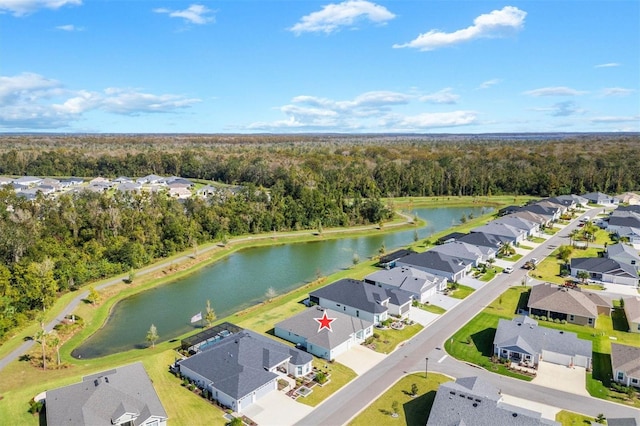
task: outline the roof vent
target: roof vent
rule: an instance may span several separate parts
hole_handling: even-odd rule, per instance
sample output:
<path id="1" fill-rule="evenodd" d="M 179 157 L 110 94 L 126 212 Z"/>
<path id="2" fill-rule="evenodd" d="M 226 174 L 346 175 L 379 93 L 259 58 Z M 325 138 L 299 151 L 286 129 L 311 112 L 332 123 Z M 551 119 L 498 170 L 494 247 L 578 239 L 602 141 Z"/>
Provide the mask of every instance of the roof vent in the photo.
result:
<path id="1" fill-rule="evenodd" d="M 517 323 L 518 326 L 521 326 L 523 324 L 521 323 Z"/>
<path id="2" fill-rule="evenodd" d="M 561 330 L 560 329 L 559 333 L 562 334 L 565 332 Z"/>
<path id="3" fill-rule="evenodd" d="M 518 416 L 518 414 L 514 412 L 513 414 L 512 412 L 512 417 L 514 417 L 514 418 Z"/>
<path id="4" fill-rule="evenodd" d="M 105 382 L 108 383 L 109 383 L 109 381 L 108 377 L 104 377 Z"/>
<path id="5" fill-rule="evenodd" d="M 474 402 L 472 405 L 473 407 L 477 407 L 478 405 L 479 404 Z"/>

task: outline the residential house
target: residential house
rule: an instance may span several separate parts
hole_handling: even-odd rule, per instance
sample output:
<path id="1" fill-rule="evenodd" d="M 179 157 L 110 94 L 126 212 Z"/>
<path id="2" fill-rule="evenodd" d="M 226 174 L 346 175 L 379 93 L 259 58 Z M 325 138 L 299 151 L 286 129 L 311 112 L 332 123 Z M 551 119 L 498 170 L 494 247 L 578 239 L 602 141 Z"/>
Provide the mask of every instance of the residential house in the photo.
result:
<path id="1" fill-rule="evenodd" d="M 487 381 L 478 377 L 462 377 L 450 382 L 446 382 L 440 385 L 436 394 L 427 422 L 427 426 L 490 426 L 499 425 L 522 426 L 547 426 L 554 425 L 561 426 L 558 422 L 542 417 L 542 413 L 510 404 L 505 402 L 500 390 Z"/>
<path id="2" fill-rule="evenodd" d="M 627 192 L 614 197 L 618 199 L 619 203 L 623 203 L 631 205 L 640 205 L 640 195 L 636 193 L 631 192 Z"/>
<path id="3" fill-rule="evenodd" d="M 124 176 L 120 176 L 113 180 L 113 182 L 118 184 L 129 183 L 133 183 L 134 181 L 134 179 Z"/>
<path id="4" fill-rule="evenodd" d="M 402 266 L 375 272 L 365 277 L 364 282 L 370 284 L 387 289 L 399 289 L 407 292 L 411 295 L 413 299 L 421 303 L 425 303 L 429 297 L 434 296 L 436 292 L 445 290 L 447 286 L 447 278 L 442 276 L 432 274 L 415 268 Z"/>
<path id="5" fill-rule="evenodd" d="M 48 425 L 114 425 L 129 426 L 133 425 L 148 426 L 163 426 L 167 424 L 167 414 L 142 364 L 139 362 L 84 377 L 82 382 L 51 390 L 46 391 L 46 419 Z"/>
<path id="6" fill-rule="evenodd" d="M 494 220 L 493 223 L 505 224 L 524 231 L 526 232 L 526 237 L 532 237 L 536 235 L 540 230 L 540 224 L 529 220 L 522 217 L 512 215 L 508 215 L 501 218 Z"/>
<path id="7" fill-rule="evenodd" d="M 39 187 L 50 187 L 55 191 L 59 191 L 63 188 L 62 187 L 60 180 L 52 178 L 45 178 L 39 183 Z"/>
<path id="8" fill-rule="evenodd" d="M 362 343 L 369 337 L 373 335 L 373 323 L 360 318 L 354 317 L 341 312 L 323 308 L 318 305 L 307 309 L 296 315 L 274 325 L 274 332 L 276 336 L 300 346 L 313 355 L 328 360 L 333 360 L 353 347 Z M 330 324 L 331 330 L 325 328 L 319 331 L 318 319 L 322 318 L 324 313 L 331 319 L 335 319 Z"/>
<path id="9" fill-rule="evenodd" d="M 562 209 L 557 205 L 550 203 L 535 203 L 523 207 L 520 211 L 528 211 L 536 214 L 545 218 L 546 222 L 549 223 L 556 221 L 559 219 L 562 213 Z"/>
<path id="10" fill-rule="evenodd" d="M 396 267 L 412 267 L 429 273 L 435 275 L 443 276 L 452 282 L 457 282 L 467 275 L 471 271 L 472 263 L 463 259 L 453 257 L 439 252 L 429 250 L 422 253 L 417 253 L 406 256 L 396 262 Z"/>
<path id="11" fill-rule="evenodd" d="M 569 323 L 594 327 L 599 315 L 610 315 L 612 305 L 610 301 L 593 292 L 585 292 L 548 283 L 533 286 L 530 292 L 528 304 L 529 315 L 543 316 L 549 318 L 561 320 L 565 320 Z"/>
<path id="12" fill-rule="evenodd" d="M 208 391 L 214 400 L 236 412 L 241 412 L 252 404 L 273 391 L 277 391 L 277 381 L 280 375 L 290 374 L 296 377 L 303 376 L 311 372 L 313 357 L 309 354 L 248 330 L 244 330 L 229 337 L 222 339 L 207 349 L 186 359 L 177 361 L 175 366 L 181 375 L 191 380 L 200 388 Z"/>
<path id="13" fill-rule="evenodd" d="M 109 179 L 102 177 L 97 177 L 93 179 L 92 178 L 89 182 L 89 185 L 108 184 L 110 187 L 111 185 L 111 183 Z"/>
<path id="14" fill-rule="evenodd" d="M 393 268 L 396 266 L 396 262 L 403 257 L 417 252 L 413 250 L 409 249 L 401 249 L 383 256 L 379 258 L 378 266 L 385 268 Z"/>
<path id="15" fill-rule="evenodd" d="M 589 275 L 591 279 L 600 281 L 604 283 L 620 284 L 634 286 L 638 286 L 638 274 L 634 266 L 611 259 L 598 257 L 596 258 L 574 258 L 570 260 L 571 275 L 578 278 L 578 273 L 585 270 Z"/>
<path id="16" fill-rule="evenodd" d="M 640 333 L 640 297 L 636 296 L 632 296 L 623 298 L 624 307 L 623 307 L 629 328 L 629 332 Z"/>
<path id="17" fill-rule="evenodd" d="M 521 210 L 508 216 L 521 218 L 537 224 L 541 227 L 545 227 L 552 226 L 553 220 L 553 215 L 544 215 L 530 211 L 526 210 Z"/>
<path id="18" fill-rule="evenodd" d="M 130 193 L 136 193 L 141 191 L 143 186 L 139 183 L 131 181 L 128 182 L 123 182 L 119 184 L 118 185 L 117 190 L 121 192 Z"/>
<path id="19" fill-rule="evenodd" d="M 548 201 L 564 206 L 568 210 L 572 210 L 576 208 L 579 203 L 574 196 L 568 195 L 559 195 L 561 196 L 551 197 L 547 198 Z M 585 198 L 585 205 L 587 202 Z"/>
<path id="20" fill-rule="evenodd" d="M 439 238 L 436 242 L 437 245 L 451 243 L 457 241 L 462 237 L 463 237 L 468 234 L 458 232 L 454 232 L 445 235 Z"/>
<path id="21" fill-rule="evenodd" d="M 32 187 L 39 184 L 42 180 L 42 178 L 31 176 L 21 176 L 23 177 L 16 178 L 14 181 L 15 184 L 18 184 L 23 185 L 28 187 Z"/>
<path id="22" fill-rule="evenodd" d="M 411 306 L 411 294 L 398 289 L 389 290 L 367 284 L 362 281 L 350 279 L 343 279 L 309 293 L 309 301 L 324 308 L 342 312 L 348 315 L 363 319 L 377 325 L 381 322 L 386 320 L 390 314 L 404 316 L 408 314 Z"/>
<path id="23" fill-rule="evenodd" d="M 214 186 L 209 185 L 205 185 L 205 186 L 197 190 L 197 195 L 205 198 L 216 194 L 222 191 L 218 188 Z"/>
<path id="24" fill-rule="evenodd" d="M 182 186 L 187 188 L 191 188 L 195 186 L 193 182 L 187 179 L 181 177 L 173 176 L 172 176 L 167 178 L 166 177 L 165 181 L 169 187 L 176 186 Z"/>
<path id="25" fill-rule="evenodd" d="M 635 271 L 640 271 L 640 256 L 637 251 L 631 246 L 626 244 L 620 243 L 607 246 L 605 252 L 605 257 L 612 259 L 621 263 L 625 263 L 633 266 L 637 270 Z"/>
<path id="26" fill-rule="evenodd" d="M 640 206 L 634 205 L 635 206 L 618 207 L 611 215 L 608 220 L 607 228 L 609 232 L 617 235 L 621 238 L 626 238 L 636 249 L 640 249 Z"/>
<path id="27" fill-rule="evenodd" d="M 593 192 L 582 195 L 583 198 L 587 199 L 589 203 L 601 205 L 616 205 L 620 202 L 616 198 L 600 192 Z"/>
<path id="28" fill-rule="evenodd" d="M 513 320 L 499 319 L 498 325 L 493 343 L 493 353 L 497 356 L 532 366 L 537 366 L 541 360 L 559 365 L 583 367 L 587 369 L 591 368 L 592 362 L 592 342 L 578 338 L 576 333 L 539 326 L 537 321 L 525 316 L 517 316 Z"/>
<path id="29" fill-rule="evenodd" d="M 2 186 L 14 183 L 15 180 L 12 178 L 1 176 L 0 177 L 0 186 Z"/>
<path id="30" fill-rule="evenodd" d="M 521 210 L 522 206 L 516 205 L 511 205 L 505 207 L 498 210 L 498 216 L 501 217 L 507 215 L 512 214 Z"/>
<path id="31" fill-rule="evenodd" d="M 480 247 L 488 247 L 495 250 L 497 253 L 502 245 L 503 245 L 503 241 L 495 235 L 486 234 L 482 232 L 472 232 L 461 237 L 457 240 L 459 241 L 474 245 Z"/>
<path id="32" fill-rule="evenodd" d="M 80 185 L 84 183 L 84 181 L 82 178 L 72 177 L 70 178 L 61 180 L 61 184 L 65 187 L 76 186 Z"/>
<path id="33" fill-rule="evenodd" d="M 569 207 L 565 205 L 565 203 L 547 198 L 536 203 L 538 205 L 550 209 L 551 211 L 555 211 L 554 215 L 558 215 L 556 217 L 557 220 L 562 215 L 566 213 L 569 209 Z"/>
<path id="34" fill-rule="evenodd" d="M 614 381 L 625 386 L 629 386 L 640 387 L 640 347 L 624 345 L 611 342 L 611 360 L 613 376 Z"/>
<path id="35" fill-rule="evenodd" d="M 192 194 L 190 190 L 186 187 L 170 187 L 169 190 L 169 196 L 180 199 L 186 199 L 190 198 Z"/>
<path id="36" fill-rule="evenodd" d="M 137 179 L 136 182 L 140 184 L 147 184 L 154 185 L 161 184 L 165 183 L 165 178 L 161 176 L 153 174 L 151 174 Z"/>
<path id="37" fill-rule="evenodd" d="M 524 230 L 519 229 L 507 224 L 497 223 L 493 221 L 483 226 L 472 228 L 471 233 L 481 232 L 485 234 L 492 235 L 499 239 L 504 243 L 509 242 L 511 245 L 516 246 L 526 240 L 527 234 Z"/>
<path id="38" fill-rule="evenodd" d="M 487 262 L 490 259 L 494 259 L 496 255 L 497 251 L 491 247 L 473 245 L 462 241 L 456 241 L 454 242 L 436 246 L 428 250 L 431 251 L 436 252 L 464 260 L 471 263 L 475 267 Z"/>

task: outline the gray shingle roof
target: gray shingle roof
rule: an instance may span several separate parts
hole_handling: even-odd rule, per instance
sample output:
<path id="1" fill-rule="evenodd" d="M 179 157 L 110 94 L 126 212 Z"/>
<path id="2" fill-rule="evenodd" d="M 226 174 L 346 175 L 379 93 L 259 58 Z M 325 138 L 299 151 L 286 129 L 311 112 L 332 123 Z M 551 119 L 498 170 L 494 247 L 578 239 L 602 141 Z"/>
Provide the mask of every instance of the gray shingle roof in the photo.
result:
<path id="1" fill-rule="evenodd" d="M 598 258 L 573 258 L 570 262 L 570 267 L 573 269 L 577 269 L 584 270 L 589 272 L 602 273 L 621 277 L 638 278 L 638 275 L 635 269 L 632 265 L 619 262 L 612 259 L 596 257 Z"/>
<path id="2" fill-rule="evenodd" d="M 310 296 L 322 298 L 358 309 L 366 312 L 375 313 L 381 313 L 385 312 L 389 309 L 380 303 L 389 299 L 389 295 L 385 289 L 370 285 L 358 280 L 350 279 L 342 279 L 317 290 L 310 292 Z M 413 256 L 413 254 L 404 258 L 403 260 Z"/>
<path id="3" fill-rule="evenodd" d="M 46 395 L 47 417 L 47 423 L 51 425 L 76 425 L 80 424 L 93 425 L 112 425 L 112 421 L 127 413 L 133 413 L 137 415 L 136 425 L 148 419 L 151 415 L 167 419 L 167 415 L 142 364 L 139 362 L 107 371 L 84 377 L 82 382 L 64 387 L 47 391 Z"/>
<path id="4" fill-rule="evenodd" d="M 412 293 L 420 294 L 435 286 L 445 278 L 414 268 L 402 266 L 390 269 L 384 269 L 368 275 L 365 280 L 382 283 L 389 286 L 393 286 Z"/>
<path id="5" fill-rule="evenodd" d="M 487 247 L 497 249 L 503 244 L 503 240 L 493 235 L 488 234 L 481 232 L 474 232 L 461 237 L 459 240 L 473 245 Z"/>
<path id="6" fill-rule="evenodd" d="M 505 425 L 522 426 L 559 425 L 559 423 L 541 417 L 541 413 L 504 403 L 498 389 L 489 383 L 477 377 L 458 378 L 455 382 L 442 383 L 438 390 L 426 426 L 459 426 L 463 425 L 484 426 Z"/>
<path id="7" fill-rule="evenodd" d="M 524 234 L 524 231 L 517 229 L 512 226 L 505 224 L 497 223 L 494 221 L 487 224 L 483 226 L 477 227 L 471 230 L 472 233 L 477 232 L 481 232 L 501 237 L 506 237 L 511 241 L 515 241 L 519 237 Z"/>
<path id="8" fill-rule="evenodd" d="M 638 426 L 639 424 L 636 418 L 631 417 L 629 418 L 611 418 L 607 417 L 607 426 Z"/>
<path id="9" fill-rule="evenodd" d="M 447 243 L 442 245 L 438 245 L 430 249 L 429 251 L 437 252 L 458 258 L 465 259 L 471 262 L 476 262 L 484 256 L 495 254 L 495 250 L 492 250 L 485 246 L 477 246 L 461 241 L 454 241 L 456 242 Z"/>
<path id="10" fill-rule="evenodd" d="M 277 375 L 266 370 L 272 368 L 289 359 L 293 365 L 304 365 L 313 359 L 311 355 L 249 330 L 244 330 L 240 332 L 222 340 L 208 349 L 180 362 L 179 366 L 184 366 L 213 382 L 214 387 L 234 398 L 239 399 L 274 379 Z"/>
<path id="11" fill-rule="evenodd" d="M 618 256 L 622 256 L 632 258 L 636 260 L 640 261 L 640 256 L 637 251 L 631 245 L 620 243 L 615 244 L 607 246 L 607 257 L 613 258 Z"/>
<path id="12" fill-rule="evenodd" d="M 288 331 L 305 338 L 308 342 L 319 346 L 326 349 L 333 349 L 351 338 L 353 334 L 372 326 L 373 323 L 332 310 L 322 308 L 317 306 L 308 309 L 275 325 L 276 328 Z M 314 318 L 322 318 L 323 312 L 327 312 L 327 317 L 336 319 L 331 324 L 332 332 L 325 328 L 318 333 L 318 323 Z"/>
<path id="13" fill-rule="evenodd" d="M 538 326 L 536 321 L 530 319 L 523 321 L 522 317 L 517 317 L 512 320 L 500 319 L 499 321 L 494 340 L 494 344 L 498 347 L 513 346 L 515 342 L 519 345 L 526 345 L 527 351 L 532 351 L 536 354 L 541 354 L 543 349 L 549 351 L 571 356 L 581 355 L 590 358 L 592 357 L 592 342 L 578 338 L 576 333 L 548 328 Z M 521 340 L 517 339 L 519 336 Z"/>
<path id="14" fill-rule="evenodd" d="M 454 274 L 464 270 L 469 262 L 464 259 L 457 258 L 444 254 L 429 250 L 422 253 L 418 253 L 407 256 L 402 259 L 402 264 L 413 265 L 419 267 L 423 267 L 437 271 L 441 271 L 449 274 L 452 273 Z"/>
<path id="15" fill-rule="evenodd" d="M 604 306 L 611 307 L 611 303 L 595 293 L 571 289 L 547 283 L 543 283 L 532 287 L 528 303 L 529 308 L 545 310 L 566 314 L 571 314 L 586 317 L 598 318 L 598 306 Z"/>

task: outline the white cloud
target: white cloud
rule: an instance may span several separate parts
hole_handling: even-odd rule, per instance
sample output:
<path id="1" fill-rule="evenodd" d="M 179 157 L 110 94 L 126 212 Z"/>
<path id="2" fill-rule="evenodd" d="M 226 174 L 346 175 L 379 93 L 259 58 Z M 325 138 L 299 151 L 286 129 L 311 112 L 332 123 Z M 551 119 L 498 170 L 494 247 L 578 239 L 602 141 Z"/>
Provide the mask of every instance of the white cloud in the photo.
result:
<path id="1" fill-rule="evenodd" d="M 281 112 L 286 115 L 286 119 L 269 122 L 255 122 L 246 127 L 251 130 L 278 130 L 289 129 L 313 131 L 356 131 L 365 129 L 369 131 L 389 131 L 419 129 L 435 127 L 450 127 L 470 124 L 475 122 L 476 117 L 475 112 L 467 111 L 442 112 L 428 113 L 407 117 L 394 113 L 393 109 L 422 99 L 419 95 L 390 91 L 373 91 L 366 92 L 348 100 L 339 100 L 305 95 L 294 97 L 289 104 L 276 108 Z M 449 93 L 449 89 L 443 89 L 438 98 L 444 99 L 455 95 Z"/>
<path id="2" fill-rule="evenodd" d="M 407 131 L 434 128 L 454 127 L 475 124 L 477 121 L 477 113 L 473 111 L 455 111 L 451 112 L 425 113 L 417 115 L 404 117 L 396 121 L 391 121 L 389 124 L 395 128 Z"/>
<path id="3" fill-rule="evenodd" d="M 357 22 L 365 20 L 380 24 L 395 18 L 394 14 L 384 7 L 368 1 L 362 0 L 348 0 L 341 3 L 325 5 L 320 11 L 314 12 L 301 18 L 301 20 L 289 29 L 297 35 L 307 32 L 323 32 L 328 34 L 338 30 L 342 27 L 354 27 Z"/>
<path id="4" fill-rule="evenodd" d="M 415 39 L 407 43 L 401 44 L 394 44 L 393 48 L 416 48 L 422 51 L 428 51 L 469 41 L 480 38 L 492 38 L 501 37 L 514 32 L 520 30 L 524 27 L 524 20 L 527 13 L 513 6 L 507 6 L 500 10 L 495 10 L 487 14 L 480 15 L 474 20 L 474 24 L 466 28 L 449 33 L 434 29 L 426 33 L 421 34 Z"/>
<path id="5" fill-rule="evenodd" d="M 480 84 L 480 86 L 476 89 L 487 89 L 501 82 L 501 80 L 499 79 L 493 79 L 485 81 L 484 82 Z"/>
<path id="6" fill-rule="evenodd" d="M 62 31 L 73 32 L 77 32 L 84 31 L 84 28 L 82 27 L 77 27 L 71 24 L 66 24 L 68 25 L 62 25 L 55 27 L 57 29 Z"/>
<path id="7" fill-rule="evenodd" d="M 83 0 L 0 0 L 0 11 L 9 11 L 15 16 L 24 16 L 44 8 L 55 10 L 67 5 L 81 5 Z"/>
<path id="8" fill-rule="evenodd" d="M 596 123 L 619 123 L 634 122 L 640 126 L 640 115 L 635 116 L 608 116 L 594 117 L 590 119 L 591 122 Z"/>
<path id="9" fill-rule="evenodd" d="M 604 64 L 599 64 L 594 66 L 594 68 L 601 68 L 618 67 L 622 65 L 619 63 L 602 63 Z"/>
<path id="10" fill-rule="evenodd" d="M 177 18 L 181 18 L 190 23 L 200 25 L 215 21 L 215 17 L 213 15 L 213 11 L 203 5 L 193 4 L 184 10 L 173 10 L 165 8 L 157 8 L 153 10 L 156 13 L 167 14 L 171 17 Z"/>
<path id="11" fill-rule="evenodd" d="M 124 115 L 138 115 L 144 113 L 153 113 L 170 112 L 189 107 L 201 100 L 172 94 L 155 95 L 132 89 L 109 88 L 100 92 L 68 89 L 60 82 L 32 73 L 23 73 L 16 76 L 0 76 L 0 128 L 23 129 L 53 129 L 69 127 L 74 121 L 81 119 L 84 113 L 95 110 Z"/>
<path id="12" fill-rule="evenodd" d="M 582 95 L 588 92 L 583 91 L 579 91 L 571 88 L 560 86 L 562 87 L 551 87 L 541 88 L 524 92 L 524 94 L 535 97 L 552 96 L 573 96 Z"/>
<path id="13" fill-rule="evenodd" d="M 624 97 L 629 95 L 635 92 L 637 90 L 632 89 L 613 87 L 615 88 L 606 88 L 602 89 L 602 96 L 607 97 Z"/>
<path id="14" fill-rule="evenodd" d="M 454 93 L 452 88 L 446 88 L 431 94 L 425 95 L 420 97 L 420 101 L 429 103 L 442 104 L 456 104 L 460 96 Z"/>

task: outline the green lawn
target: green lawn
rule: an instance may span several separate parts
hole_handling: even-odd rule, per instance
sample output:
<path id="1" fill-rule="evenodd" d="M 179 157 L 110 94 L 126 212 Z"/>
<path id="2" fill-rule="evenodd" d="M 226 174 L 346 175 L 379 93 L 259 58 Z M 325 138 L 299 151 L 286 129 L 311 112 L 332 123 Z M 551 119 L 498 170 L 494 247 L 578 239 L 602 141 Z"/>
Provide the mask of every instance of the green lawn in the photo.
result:
<path id="1" fill-rule="evenodd" d="M 545 242 L 546 240 L 546 239 L 539 237 L 531 237 L 530 240 L 531 241 L 535 243 L 536 243 L 540 244 Z"/>
<path id="2" fill-rule="evenodd" d="M 349 368 L 337 362 L 330 363 L 323 359 L 315 358 L 314 356 L 313 366 L 320 370 L 330 374 L 330 381 L 323 386 L 317 385 L 313 387 L 313 392 L 306 397 L 298 398 L 297 401 L 310 406 L 316 406 L 352 380 L 357 377 L 357 374 Z"/>
<path id="3" fill-rule="evenodd" d="M 553 235 L 560 231 L 560 228 L 554 227 L 548 227 L 543 230 L 544 233 L 548 235 Z"/>
<path id="4" fill-rule="evenodd" d="M 464 299 L 476 290 L 471 287 L 470 287 L 458 284 L 456 289 L 454 290 L 449 290 L 448 296 L 458 299 Z"/>
<path id="5" fill-rule="evenodd" d="M 494 267 L 487 269 L 487 270 L 479 279 L 479 281 L 485 282 L 489 282 L 490 281 L 495 277 L 497 273 L 502 272 L 502 268 L 498 267 Z"/>
<path id="6" fill-rule="evenodd" d="M 525 245 L 521 244 L 517 247 L 519 248 L 527 250 L 533 250 L 533 247 L 532 247 Z M 540 237 L 540 239 L 544 241 L 544 239 L 541 239 Z"/>
<path id="7" fill-rule="evenodd" d="M 423 426 L 427 420 L 439 385 L 453 379 L 436 373 L 429 373 L 425 380 L 425 373 L 414 373 L 402 378 L 349 423 L 350 426 L 393 425 Z M 399 402 L 398 418 L 391 417 L 393 401 Z M 414 383 L 418 386 L 418 391 L 415 397 L 411 397 L 411 388 Z"/>
<path id="8" fill-rule="evenodd" d="M 431 304 L 419 304 L 416 306 L 423 310 L 436 314 L 442 314 L 446 312 L 446 309 L 443 308 L 439 306 Z"/>
<path id="9" fill-rule="evenodd" d="M 414 324 L 405 326 L 402 330 L 398 330 L 390 328 L 386 329 L 374 329 L 374 333 L 380 336 L 373 339 L 373 343 L 375 346 L 375 351 L 380 353 L 387 354 L 391 352 L 401 343 L 408 340 L 424 328 L 423 326 L 415 322 Z"/>
<path id="10" fill-rule="evenodd" d="M 509 261 L 515 262 L 519 260 L 524 256 L 521 254 L 515 253 L 517 254 L 510 255 L 512 256 L 501 257 L 501 259 Z M 523 248 L 522 245 L 521 248 Z"/>
<path id="11" fill-rule="evenodd" d="M 572 412 L 563 410 L 558 412 L 555 419 L 556 421 L 561 423 L 564 426 L 590 426 L 595 419 L 595 418 Z"/>

